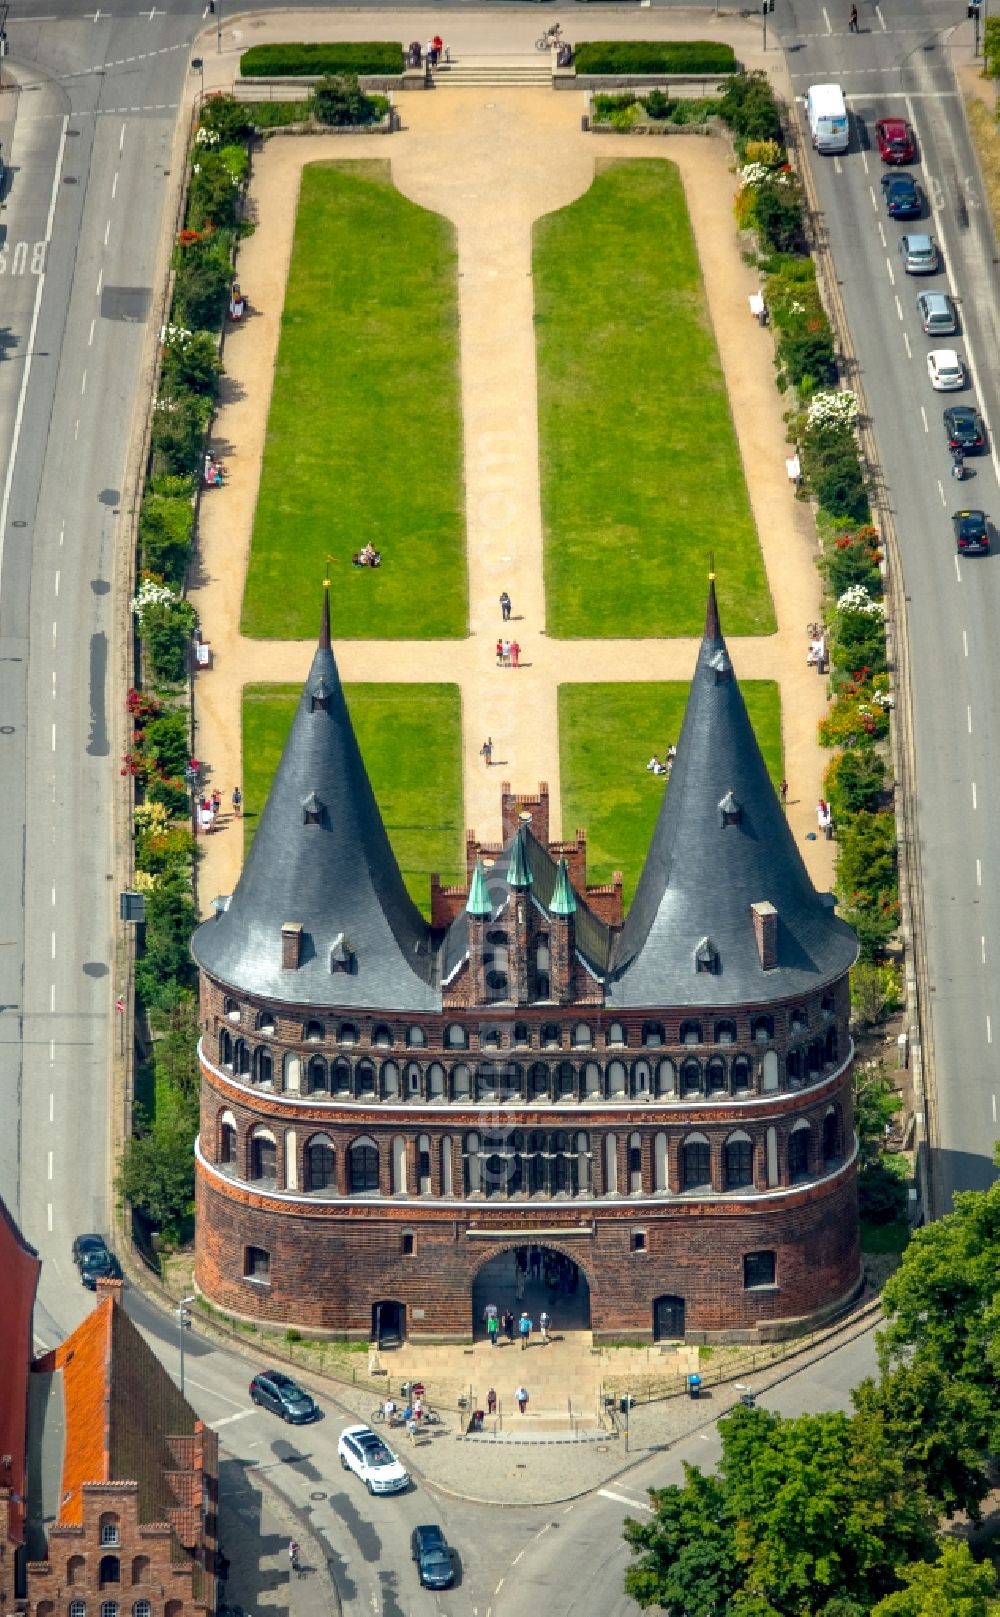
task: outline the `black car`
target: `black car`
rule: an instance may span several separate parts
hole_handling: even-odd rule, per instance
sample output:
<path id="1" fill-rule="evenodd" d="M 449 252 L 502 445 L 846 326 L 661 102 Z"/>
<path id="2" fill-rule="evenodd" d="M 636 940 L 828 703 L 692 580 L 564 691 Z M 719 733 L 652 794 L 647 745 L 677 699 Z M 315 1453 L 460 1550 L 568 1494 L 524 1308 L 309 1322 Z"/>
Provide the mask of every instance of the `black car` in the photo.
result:
<path id="1" fill-rule="evenodd" d="M 319 1410 L 315 1400 L 289 1376 L 280 1370 L 268 1370 L 255 1375 L 249 1386 L 249 1394 L 253 1403 L 281 1416 L 285 1421 L 294 1424 L 304 1424 L 317 1418 Z"/>
<path id="2" fill-rule="evenodd" d="M 893 173 L 882 176 L 881 183 L 888 213 L 892 218 L 903 219 L 912 219 L 919 218 L 922 212 L 922 197 L 919 187 L 909 174 Z"/>
<path id="3" fill-rule="evenodd" d="M 953 514 L 953 523 L 955 534 L 957 551 L 961 554 L 986 554 L 990 551 L 989 529 L 986 514 L 981 510 L 961 510 Z"/>
<path id="4" fill-rule="evenodd" d="M 417 1564 L 419 1580 L 422 1586 L 432 1589 L 442 1589 L 451 1585 L 454 1578 L 454 1569 L 451 1550 L 440 1527 L 433 1525 L 421 1525 L 414 1528 L 411 1537 L 411 1556 Z"/>
<path id="5" fill-rule="evenodd" d="M 943 413 L 943 421 L 949 448 L 959 449 L 964 453 L 979 451 L 985 447 L 985 425 L 977 409 L 967 406 L 957 406 L 946 409 Z"/>
<path id="6" fill-rule="evenodd" d="M 95 1290 L 99 1278 L 122 1279 L 122 1269 L 115 1255 L 109 1249 L 102 1235 L 96 1234 L 83 1234 L 74 1239 L 72 1250 L 73 1259 L 78 1268 L 81 1280 L 86 1288 Z"/>

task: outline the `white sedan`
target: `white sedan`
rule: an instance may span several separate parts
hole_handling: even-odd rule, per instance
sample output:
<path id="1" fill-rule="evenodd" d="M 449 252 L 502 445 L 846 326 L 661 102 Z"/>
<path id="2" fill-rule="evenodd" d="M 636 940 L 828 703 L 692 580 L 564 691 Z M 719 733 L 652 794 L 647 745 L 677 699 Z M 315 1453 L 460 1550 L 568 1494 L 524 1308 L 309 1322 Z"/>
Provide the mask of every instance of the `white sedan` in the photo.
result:
<path id="1" fill-rule="evenodd" d="M 947 391 L 961 389 L 965 384 L 965 373 L 963 363 L 956 351 L 948 349 L 930 351 L 927 356 L 927 370 L 932 387 L 938 391 Z"/>

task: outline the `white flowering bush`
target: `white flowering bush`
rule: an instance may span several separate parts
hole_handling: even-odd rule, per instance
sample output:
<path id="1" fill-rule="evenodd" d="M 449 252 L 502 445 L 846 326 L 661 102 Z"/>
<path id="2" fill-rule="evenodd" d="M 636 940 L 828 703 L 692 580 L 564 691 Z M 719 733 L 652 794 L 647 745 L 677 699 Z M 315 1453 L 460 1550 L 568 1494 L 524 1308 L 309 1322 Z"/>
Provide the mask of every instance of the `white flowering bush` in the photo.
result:
<path id="1" fill-rule="evenodd" d="M 872 597 L 864 584 L 855 584 L 843 593 L 837 601 L 837 612 L 842 613 L 853 613 L 869 617 L 885 619 L 885 606 L 883 602 Z"/>
<path id="2" fill-rule="evenodd" d="M 170 322 L 161 327 L 160 339 L 163 346 L 182 350 L 188 346 L 194 334 L 191 329 L 180 324 Z"/>
<path id="3" fill-rule="evenodd" d="M 857 397 L 850 389 L 817 391 L 810 399 L 806 414 L 807 428 L 853 426 L 858 416 Z"/>
<path id="4" fill-rule="evenodd" d="M 130 603 L 130 609 L 137 618 L 141 629 L 144 614 L 152 608 L 161 607 L 172 607 L 181 601 L 179 595 L 168 586 L 147 577 L 142 580 L 139 590 Z"/>
<path id="5" fill-rule="evenodd" d="M 741 189 L 754 189 L 767 182 L 772 176 L 772 169 L 768 164 L 761 162 L 750 162 L 739 169 L 739 184 Z"/>
<path id="6" fill-rule="evenodd" d="M 218 131 L 201 126 L 198 130 L 195 138 L 198 145 L 210 148 L 217 147 L 220 143 L 220 135 Z"/>

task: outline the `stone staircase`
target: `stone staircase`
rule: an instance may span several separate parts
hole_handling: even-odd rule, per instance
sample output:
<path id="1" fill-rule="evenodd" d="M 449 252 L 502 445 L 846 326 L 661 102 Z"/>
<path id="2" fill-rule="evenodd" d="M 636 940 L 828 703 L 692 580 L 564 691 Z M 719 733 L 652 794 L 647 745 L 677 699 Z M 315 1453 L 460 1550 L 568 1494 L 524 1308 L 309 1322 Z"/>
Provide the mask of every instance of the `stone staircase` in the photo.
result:
<path id="1" fill-rule="evenodd" d="M 551 88 L 554 53 L 538 53 L 528 56 L 464 56 L 449 63 L 441 63 L 432 73 L 434 88 Z"/>

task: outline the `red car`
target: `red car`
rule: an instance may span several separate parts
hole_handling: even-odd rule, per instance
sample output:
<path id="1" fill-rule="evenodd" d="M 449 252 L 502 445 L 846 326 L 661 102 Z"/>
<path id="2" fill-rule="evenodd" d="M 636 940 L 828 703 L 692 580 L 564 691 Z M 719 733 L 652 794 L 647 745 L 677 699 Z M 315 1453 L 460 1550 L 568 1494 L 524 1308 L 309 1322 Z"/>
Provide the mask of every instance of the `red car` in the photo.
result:
<path id="1" fill-rule="evenodd" d="M 881 159 L 887 164 L 896 165 L 907 164 L 914 161 L 916 153 L 913 131 L 904 119 L 890 118 L 877 121 L 875 125 L 876 138 Z"/>

